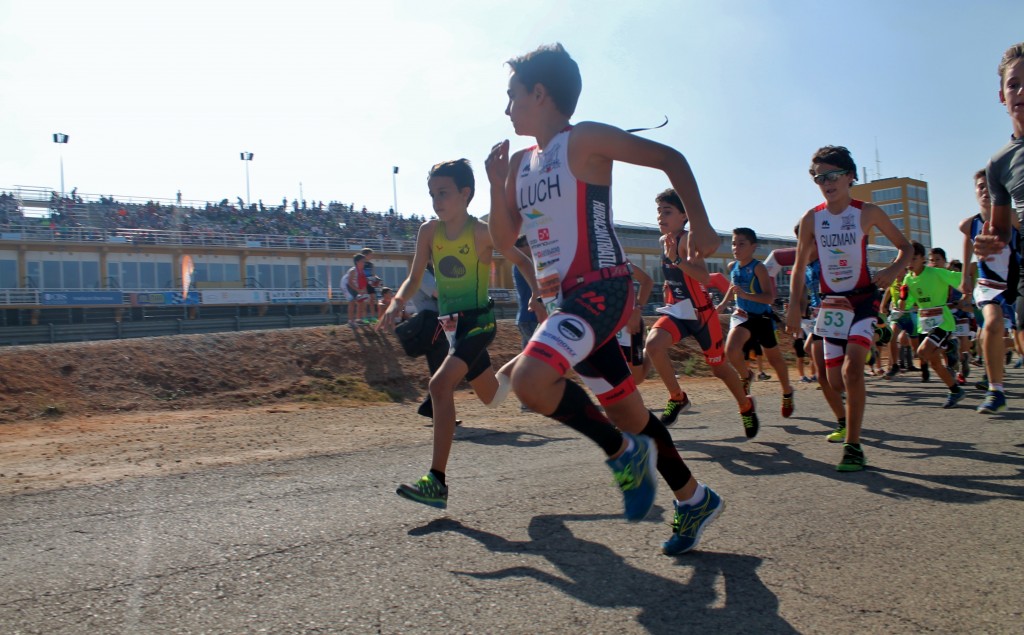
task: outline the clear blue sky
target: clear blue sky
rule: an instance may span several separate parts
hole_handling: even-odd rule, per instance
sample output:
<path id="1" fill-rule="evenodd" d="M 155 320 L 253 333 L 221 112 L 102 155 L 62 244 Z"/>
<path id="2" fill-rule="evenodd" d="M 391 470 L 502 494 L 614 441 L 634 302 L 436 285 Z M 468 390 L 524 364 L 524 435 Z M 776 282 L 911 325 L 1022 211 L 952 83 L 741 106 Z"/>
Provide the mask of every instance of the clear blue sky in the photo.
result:
<path id="1" fill-rule="evenodd" d="M 245 169 L 238 152 L 251 150 L 251 198 L 274 204 L 303 192 L 306 199 L 349 202 L 385 211 L 393 202 L 391 166 L 398 166 L 397 197 L 400 213 L 429 213 L 425 174 L 433 162 L 465 156 L 475 162 L 480 193 L 470 210 L 480 216 L 488 211 L 483 160 L 492 144 L 514 134 L 503 112 L 508 71 L 504 60 L 548 42 L 561 41 L 580 64 L 585 85 L 575 118 L 632 127 L 671 121 L 666 128 L 646 134 L 683 151 L 695 169 L 713 224 L 721 230 L 744 224 L 761 232 L 788 235 L 799 213 L 818 202 L 818 193 L 806 174 L 811 153 L 823 144 L 845 144 L 874 179 L 876 139 L 882 176 L 913 176 L 929 181 L 934 242 L 959 256 L 956 221 L 975 211 L 970 174 L 1009 138 L 1010 123 L 997 98 L 996 64 L 1007 46 L 1024 38 L 1024 3 L 1019 0 L 808 1 L 654 2 L 451 2 L 377 1 L 193 2 L 0 0 L 0 190 L 19 185 L 59 188 L 59 157 L 63 150 L 66 188 L 94 194 L 173 198 L 179 188 L 186 199 L 215 201 L 245 195 Z M 653 222 L 653 195 L 668 185 L 662 174 L 626 166 L 616 169 L 613 193 L 617 220 Z M 55 131 L 71 135 L 67 147 L 51 142 Z M 530 144 L 528 139 L 512 138 L 513 148 Z"/>

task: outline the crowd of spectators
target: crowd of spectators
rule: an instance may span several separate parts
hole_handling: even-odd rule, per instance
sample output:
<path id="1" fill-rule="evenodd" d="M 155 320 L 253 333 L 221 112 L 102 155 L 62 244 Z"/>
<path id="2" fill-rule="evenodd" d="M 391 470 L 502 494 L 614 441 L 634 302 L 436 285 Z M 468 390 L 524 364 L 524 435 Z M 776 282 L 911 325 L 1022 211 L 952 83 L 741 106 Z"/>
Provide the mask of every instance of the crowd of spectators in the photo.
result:
<path id="1" fill-rule="evenodd" d="M 206 203 L 205 207 L 150 201 L 144 203 L 122 202 L 112 197 L 101 196 L 96 200 L 84 200 L 73 190 L 69 196 L 51 195 L 48 214 L 45 218 L 25 218 L 18 197 L 8 193 L 0 193 L 0 227 L 7 228 L 20 224 L 43 224 L 53 231 L 93 229 L 113 233 L 120 230 L 175 231 L 196 237 L 209 238 L 225 236 L 332 238 L 355 240 L 414 240 L 419 227 L 425 220 L 424 216 L 403 217 L 392 209 L 385 212 L 370 212 L 365 206 L 357 212 L 353 204 L 295 201 L 282 200 L 281 205 L 267 206 L 262 201 L 246 206 L 240 198 L 236 204 L 225 199 L 216 204 Z"/>

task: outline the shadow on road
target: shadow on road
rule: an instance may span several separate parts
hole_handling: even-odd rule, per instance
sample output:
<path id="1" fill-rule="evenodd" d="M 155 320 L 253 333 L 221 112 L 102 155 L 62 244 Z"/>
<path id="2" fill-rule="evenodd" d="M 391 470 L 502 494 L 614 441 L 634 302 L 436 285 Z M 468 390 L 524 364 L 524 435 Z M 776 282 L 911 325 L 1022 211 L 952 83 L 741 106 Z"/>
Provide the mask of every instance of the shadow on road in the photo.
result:
<path id="1" fill-rule="evenodd" d="M 577 441 L 578 436 L 564 437 L 552 437 L 533 433 L 516 431 L 508 432 L 493 431 L 486 428 L 476 428 L 463 425 L 458 429 L 456 440 L 488 446 L 533 447 L 539 447 L 551 443 L 565 441 Z"/>
<path id="2" fill-rule="evenodd" d="M 438 519 L 409 531 L 411 536 L 422 536 L 440 532 L 458 533 L 477 541 L 491 552 L 542 557 L 559 570 L 560 576 L 532 566 L 519 566 L 486 572 L 456 571 L 451 573 L 486 580 L 526 577 L 544 583 L 582 602 L 600 608 L 639 608 L 637 622 L 650 633 L 711 632 L 797 633 L 795 629 L 778 615 L 779 601 L 756 575 L 762 559 L 750 556 L 698 551 L 678 558 L 678 565 L 689 570 L 689 581 L 683 582 L 652 574 L 629 565 L 625 559 L 604 545 L 575 537 L 568 522 L 621 521 L 618 515 L 539 515 L 532 518 L 528 528 L 529 541 L 511 541 L 495 534 L 470 527 L 452 519 Z M 715 587 L 720 576 L 726 593 L 721 598 Z"/>
<path id="3" fill-rule="evenodd" d="M 846 482 L 859 483 L 870 492 L 901 499 L 920 498 L 953 503 L 974 504 L 996 499 L 1024 500 L 1024 456 L 1017 452 L 995 453 L 987 452 L 967 443 L 906 435 L 874 430 L 864 430 L 864 439 L 869 461 L 868 470 L 856 473 L 840 473 L 835 470 L 835 465 L 810 458 L 783 443 L 761 442 L 743 446 L 701 441 L 677 441 L 677 446 L 687 461 L 709 460 L 738 476 L 775 476 L 793 473 L 809 473 Z M 977 462 L 982 473 L 974 475 L 965 472 L 963 465 L 958 463 L 956 475 L 894 470 L 889 466 L 912 469 L 916 462 L 931 458 L 952 458 Z M 897 463 L 871 464 L 872 447 L 900 454 L 902 459 Z M 991 474 L 993 465 L 1004 465 L 1013 469 L 1002 475 Z M 809 434 L 804 430 L 783 426 L 788 432 L 799 435 Z M 836 443 L 836 460 L 839 456 L 839 445 Z M 703 454 L 704 458 L 694 457 L 694 453 Z"/>

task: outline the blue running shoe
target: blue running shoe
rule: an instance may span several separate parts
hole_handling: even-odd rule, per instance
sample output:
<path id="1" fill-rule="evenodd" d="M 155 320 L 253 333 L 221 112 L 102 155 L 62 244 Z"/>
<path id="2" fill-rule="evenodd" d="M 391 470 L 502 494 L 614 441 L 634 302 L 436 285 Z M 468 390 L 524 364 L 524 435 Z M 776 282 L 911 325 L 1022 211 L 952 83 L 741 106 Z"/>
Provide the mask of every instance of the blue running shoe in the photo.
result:
<path id="1" fill-rule="evenodd" d="M 401 497 L 430 506 L 443 509 L 447 507 L 448 489 L 445 485 L 441 484 L 433 474 L 428 473 L 413 485 L 401 484 L 395 492 Z"/>
<path id="2" fill-rule="evenodd" d="M 958 387 L 957 388 L 956 392 L 949 392 L 946 400 L 942 408 L 948 409 L 952 408 L 961 400 L 966 396 L 966 392 Z"/>
<path id="3" fill-rule="evenodd" d="M 982 404 L 977 408 L 977 412 L 985 414 L 996 414 L 1006 409 L 1007 405 L 1005 394 L 1000 391 L 988 391 Z"/>
<path id="4" fill-rule="evenodd" d="M 675 511 L 672 525 L 673 535 L 663 545 L 663 552 L 667 555 L 677 555 L 693 550 L 698 544 L 704 530 L 724 509 L 724 503 L 719 495 L 709 487 L 705 485 L 705 495 L 702 501 L 694 505 L 684 505 L 678 501 L 674 501 Z"/>
<path id="5" fill-rule="evenodd" d="M 647 515 L 654 503 L 657 486 L 656 471 L 657 450 L 653 439 L 644 435 L 634 435 L 623 433 L 624 438 L 632 440 L 634 447 L 615 459 L 610 459 L 606 462 L 612 470 L 616 483 L 622 491 L 624 499 L 625 516 L 628 521 L 637 522 L 641 520 Z"/>

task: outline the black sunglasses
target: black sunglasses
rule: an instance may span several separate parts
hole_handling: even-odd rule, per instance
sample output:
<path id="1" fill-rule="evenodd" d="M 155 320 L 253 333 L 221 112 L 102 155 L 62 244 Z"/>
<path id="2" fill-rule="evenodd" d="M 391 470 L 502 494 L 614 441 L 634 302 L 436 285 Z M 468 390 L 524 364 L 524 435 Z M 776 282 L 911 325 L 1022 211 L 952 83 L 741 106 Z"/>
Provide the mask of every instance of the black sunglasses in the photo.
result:
<path id="1" fill-rule="evenodd" d="M 815 183 L 820 185 L 825 183 L 826 181 L 831 182 L 837 181 L 840 177 L 849 173 L 849 170 L 842 169 L 844 170 L 835 170 L 820 174 L 812 175 L 813 180 Z"/>

